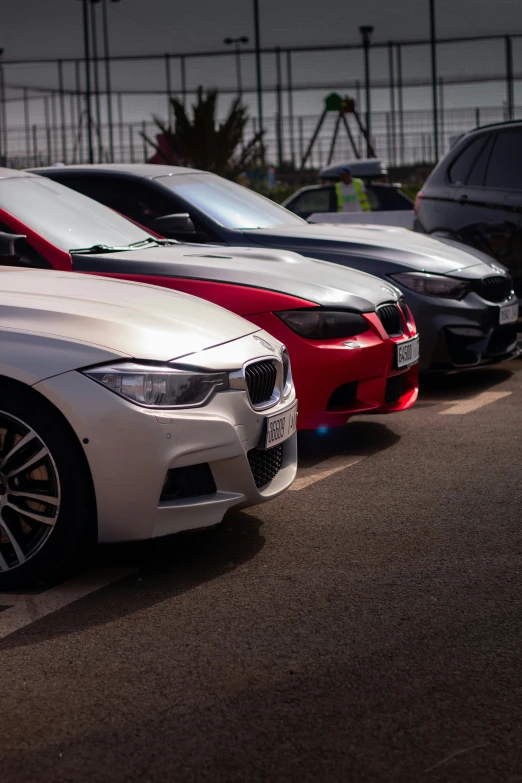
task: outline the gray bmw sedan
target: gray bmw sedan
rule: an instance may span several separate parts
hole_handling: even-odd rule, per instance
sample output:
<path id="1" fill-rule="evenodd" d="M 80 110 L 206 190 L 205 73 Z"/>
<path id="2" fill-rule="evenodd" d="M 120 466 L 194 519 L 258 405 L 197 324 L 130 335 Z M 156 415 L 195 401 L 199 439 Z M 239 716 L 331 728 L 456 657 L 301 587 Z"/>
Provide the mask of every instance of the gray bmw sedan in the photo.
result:
<path id="1" fill-rule="evenodd" d="M 195 169 L 147 164 L 106 164 L 51 167 L 32 170 L 90 196 L 164 236 L 184 242 L 286 249 L 314 258 L 357 269 L 377 276 L 401 289 L 414 316 L 421 336 L 420 369 L 446 371 L 502 361 L 517 355 L 518 301 L 514 293 L 512 280 L 506 269 L 483 253 L 453 242 L 416 234 L 405 229 L 381 226 L 310 224 L 266 198 L 244 187 L 213 174 Z"/>

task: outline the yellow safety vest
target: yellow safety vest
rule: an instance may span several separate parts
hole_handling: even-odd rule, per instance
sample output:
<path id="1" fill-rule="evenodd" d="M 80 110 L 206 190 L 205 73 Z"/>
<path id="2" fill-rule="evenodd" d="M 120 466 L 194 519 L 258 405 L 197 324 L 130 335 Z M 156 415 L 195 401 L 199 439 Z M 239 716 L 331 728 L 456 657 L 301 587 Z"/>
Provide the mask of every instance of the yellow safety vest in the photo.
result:
<path id="1" fill-rule="evenodd" d="M 361 179 L 354 178 L 352 179 L 357 197 L 362 211 L 367 212 L 372 211 Z M 341 182 L 337 182 L 335 186 L 337 201 L 337 212 L 343 212 L 343 201 L 341 193 Z"/>

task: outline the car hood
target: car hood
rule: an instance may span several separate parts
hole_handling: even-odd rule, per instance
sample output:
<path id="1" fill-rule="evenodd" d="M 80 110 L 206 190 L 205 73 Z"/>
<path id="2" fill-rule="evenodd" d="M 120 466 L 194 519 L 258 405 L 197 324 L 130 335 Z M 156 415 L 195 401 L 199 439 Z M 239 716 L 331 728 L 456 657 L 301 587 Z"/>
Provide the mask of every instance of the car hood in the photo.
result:
<path id="1" fill-rule="evenodd" d="M 397 227 L 377 225 L 304 224 L 293 226 L 280 226 L 268 229 L 261 229 L 245 232 L 256 243 L 269 246 L 274 244 L 308 254 L 327 251 L 329 255 L 350 255 L 377 259 L 390 262 L 390 273 L 406 268 L 438 274 L 460 273 L 465 268 L 477 265 L 477 256 L 468 251 L 466 247 L 444 242 L 438 239 Z"/>
<path id="2" fill-rule="evenodd" d="M 220 307 L 192 296 L 156 287 L 101 277 L 50 271 L 17 270 L 0 268 L 0 329 L 4 334 L 13 332 L 45 336 L 77 345 L 78 356 L 97 354 L 82 350 L 82 346 L 93 346 L 110 355 L 165 362 L 208 349 L 258 331 L 252 324 Z M 48 359 L 51 367 L 54 358 L 50 352 Z"/>
<path id="3" fill-rule="evenodd" d="M 365 312 L 374 311 L 379 304 L 397 300 L 400 294 L 395 288 L 366 273 L 305 257 L 289 250 L 274 250 L 257 248 L 196 246 L 179 244 L 170 246 L 96 255 L 73 255 L 73 265 L 76 270 L 83 272 L 193 278 L 236 284 L 280 292 L 324 306 L 354 309 Z"/>

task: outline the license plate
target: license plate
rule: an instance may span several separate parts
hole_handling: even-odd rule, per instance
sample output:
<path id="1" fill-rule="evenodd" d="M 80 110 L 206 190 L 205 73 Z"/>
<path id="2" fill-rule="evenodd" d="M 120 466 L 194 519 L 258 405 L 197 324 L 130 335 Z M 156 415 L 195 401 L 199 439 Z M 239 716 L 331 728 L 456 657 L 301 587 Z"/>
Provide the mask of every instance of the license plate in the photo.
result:
<path id="1" fill-rule="evenodd" d="M 412 365 L 417 363 L 419 359 L 419 335 L 409 340 L 400 343 L 396 345 L 396 362 L 397 368 L 401 368 Z"/>
<path id="2" fill-rule="evenodd" d="M 292 407 L 267 418 L 266 431 L 265 448 L 269 449 L 278 444 L 284 441 L 293 435 L 296 430 L 297 414 L 297 402 Z"/>
<path id="3" fill-rule="evenodd" d="M 518 321 L 519 306 L 518 301 L 517 303 L 500 307 L 499 320 L 500 325 L 512 323 Z"/>

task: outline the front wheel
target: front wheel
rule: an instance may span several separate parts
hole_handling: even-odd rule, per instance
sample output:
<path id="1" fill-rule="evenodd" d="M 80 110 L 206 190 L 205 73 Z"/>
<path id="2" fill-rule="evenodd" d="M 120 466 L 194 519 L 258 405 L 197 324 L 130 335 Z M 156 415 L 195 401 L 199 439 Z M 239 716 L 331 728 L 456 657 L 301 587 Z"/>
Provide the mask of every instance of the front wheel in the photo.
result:
<path id="1" fill-rule="evenodd" d="M 70 562 L 88 542 L 92 526 L 90 477 L 80 446 L 74 434 L 58 412 L 34 392 L 8 384 L 0 387 L 0 589 L 12 589 L 47 577 Z"/>

